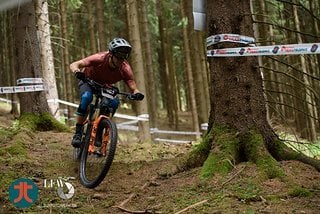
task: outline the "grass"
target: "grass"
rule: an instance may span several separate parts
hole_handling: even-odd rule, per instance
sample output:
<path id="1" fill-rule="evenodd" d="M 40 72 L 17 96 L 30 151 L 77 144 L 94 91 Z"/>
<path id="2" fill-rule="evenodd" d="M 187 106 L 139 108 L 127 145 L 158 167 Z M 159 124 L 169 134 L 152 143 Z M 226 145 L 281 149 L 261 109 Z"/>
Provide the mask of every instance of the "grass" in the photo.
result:
<path id="1" fill-rule="evenodd" d="M 317 139 L 317 141 L 313 142 L 301 139 L 297 139 L 297 137 L 293 135 L 291 135 L 287 133 L 282 132 L 278 134 L 281 140 L 282 139 L 286 145 L 295 150 L 301 152 L 306 155 L 313 158 L 320 159 L 320 138 Z"/>

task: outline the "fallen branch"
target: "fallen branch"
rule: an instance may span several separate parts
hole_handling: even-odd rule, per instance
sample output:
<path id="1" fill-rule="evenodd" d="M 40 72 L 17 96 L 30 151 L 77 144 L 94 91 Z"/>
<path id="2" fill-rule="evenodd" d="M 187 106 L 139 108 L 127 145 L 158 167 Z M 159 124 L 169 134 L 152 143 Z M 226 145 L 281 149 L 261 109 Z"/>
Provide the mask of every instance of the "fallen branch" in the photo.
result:
<path id="1" fill-rule="evenodd" d="M 112 206 L 119 209 L 121 210 L 121 211 L 133 214 L 151 214 L 155 213 L 158 214 L 162 212 L 158 212 L 151 209 L 149 209 L 142 211 L 133 211 L 120 206 Z"/>
<path id="2" fill-rule="evenodd" d="M 131 193 L 129 197 L 122 202 L 121 202 L 119 206 L 121 207 L 125 205 L 127 203 L 134 197 L 138 194 L 135 193 Z M 148 186 L 150 182 L 147 182 L 139 189 L 142 190 L 147 186 Z"/>
<path id="3" fill-rule="evenodd" d="M 243 167 L 230 178 L 223 183 L 222 182 L 221 188 L 227 183 L 229 182 L 242 172 L 246 167 L 246 165 Z"/>
<path id="4" fill-rule="evenodd" d="M 174 214 L 179 214 L 184 212 L 190 209 L 200 205 L 207 202 L 209 200 L 205 200 L 201 201 L 195 204 L 189 206 L 185 208 L 184 209 L 177 212 Z"/>

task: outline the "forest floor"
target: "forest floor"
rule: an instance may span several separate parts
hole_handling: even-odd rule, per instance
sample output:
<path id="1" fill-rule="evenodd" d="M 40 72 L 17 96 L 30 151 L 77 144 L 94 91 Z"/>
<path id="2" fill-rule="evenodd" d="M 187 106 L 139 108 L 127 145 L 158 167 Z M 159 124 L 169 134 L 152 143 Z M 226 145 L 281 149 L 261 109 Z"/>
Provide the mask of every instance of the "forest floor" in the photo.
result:
<path id="1" fill-rule="evenodd" d="M 134 137 L 121 133 L 115 159 L 110 170 L 103 182 L 96 189 L 87 189 L 80 184 L 78 173 L 78 163 L 72 160 L 71 132 L 32 132 L 20 129 L 15 135 L 9 135 L 4 131 L 9 127 L 14 128 L 12 117 L 0 112 L 0 141 L 0 213 L 119 213 L 234 213 L 320 213 L 320 173 L 310 166 L 294 161 L 289 161 L 280 163 L 286 174 L 285 179 L 264 179 L 252 163 L 242 163 L 238 165 L 225 177 L 215 176 L 209 180 L 201 180 L 199 176 L 200 168 L 195 169 L 169 177 L 163 176 L 170 171 L 179 157 L 191 150 L 191 145 L 174 145 L 159 143 L 140 144 L 133 141 Z M 8 194 L 9 186 L 14 180 L 22 177 L 32 179 L 37 185 L 39 189 L 38 201 L 30 207 L 25 209 L 18 209 L 10 203 Z M 68 181 L 75 187 L 75 193 L 71 199 L 61 199 L 53 188 L 44 188 L 44 180 L 48 181 L 60 178 L 74 177 Z"/>

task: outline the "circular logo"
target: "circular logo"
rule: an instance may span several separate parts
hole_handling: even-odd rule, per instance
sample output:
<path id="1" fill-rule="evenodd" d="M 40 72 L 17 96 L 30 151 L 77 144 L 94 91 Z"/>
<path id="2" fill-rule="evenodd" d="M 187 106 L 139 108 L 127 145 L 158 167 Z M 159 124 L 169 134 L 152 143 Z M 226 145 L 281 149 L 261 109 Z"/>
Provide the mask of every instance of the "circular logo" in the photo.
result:
<path id="1" fill-rule="evenodd" d="M 279 50 L 280 48 L 277 46 L 276 45 L 272 51 L 275 55 Z"/>
<path id="2" fill-rule="evenodd" d="M 315 52 L 318 48 L 318 45 L 317 44 L 313 44 L 311 48 L 311 52 Z"/>
<path id="3" fill-rule="evenodd" d="M 221 37 L 218 35 L 214 37 L 214 42 L 217 43 L 221 40 Z"/>
<path id="4" fill-rule="evenodd" d="M 243 49 L 242 47 L 239 52 L 240 55 L 243 55 L 245 51 L 244 47 Z"/>
<path id="5" fill-rule="evenodd" d="M 18 208 L 25 208 L 29 207 L 38 200 L 38 188 L 34 182 L 32 180 L 24 178 L 20 178 L 11 183 L 10 187 L 9 188 L 9 198 L 12 204 Z"/>
<path id="6" fill-rule="evenodd" d="M 57 190 L 57 192 L 60 198 L 64 199 L 68 199 L 72 198 L 75 192 L 75 190 L 73 186 L 71 186 L 73 185 L 67 182 L 64 182 L 65 188 L 62 186 L 63 187 L 58 187 Z M 67 190 L 67 193 L 64 193 L 64 189 Z"/>

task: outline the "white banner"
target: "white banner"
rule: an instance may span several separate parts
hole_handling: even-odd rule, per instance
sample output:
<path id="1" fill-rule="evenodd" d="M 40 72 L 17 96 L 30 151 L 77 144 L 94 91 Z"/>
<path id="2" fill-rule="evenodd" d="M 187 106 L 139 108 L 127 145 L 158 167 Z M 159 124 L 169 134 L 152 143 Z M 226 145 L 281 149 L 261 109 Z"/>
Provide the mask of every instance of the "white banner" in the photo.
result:
<path id="1" fill-rule="evenodd" d="M 277 45 L 268 46 L 248 47 L 232 48 L 218 49 L 208 50 L 207 52 L 207 56 L 210 57 L 224 57 L 247 56 L 256 56 L 279 55 L 289 55 L 312 54 L 320 54 L 320 43 L 307 43 L 305 44 L 299 44 Z"/>
<path id="2" fill-rule="evenodd" d="M 0 94 L 15 93 L 30 92 L 41 91 L 45 90 L 44 86 L 42 85 L 30 85 L 28 86 L 21 86 L 5 87 L 0 87 Z"/>
<path id="3" fill-rule="evenodd" d="M 214 35 L 207 38 L 206 43 L 207 41 L 207 47 L 218 43 L 226 42 L 230 42 L 246 44 L 253 44 L 255 43 L 255 39 L 252 37 L 244 36 L 236 34 L 217 34 L 219 35 Z"/>
<path id="4" fill-rule="evenodd" d="M 17 80 L 17 85 L 30 84 L 43 84 L 44 82 L 42 78 L 21 78 Z"/>

